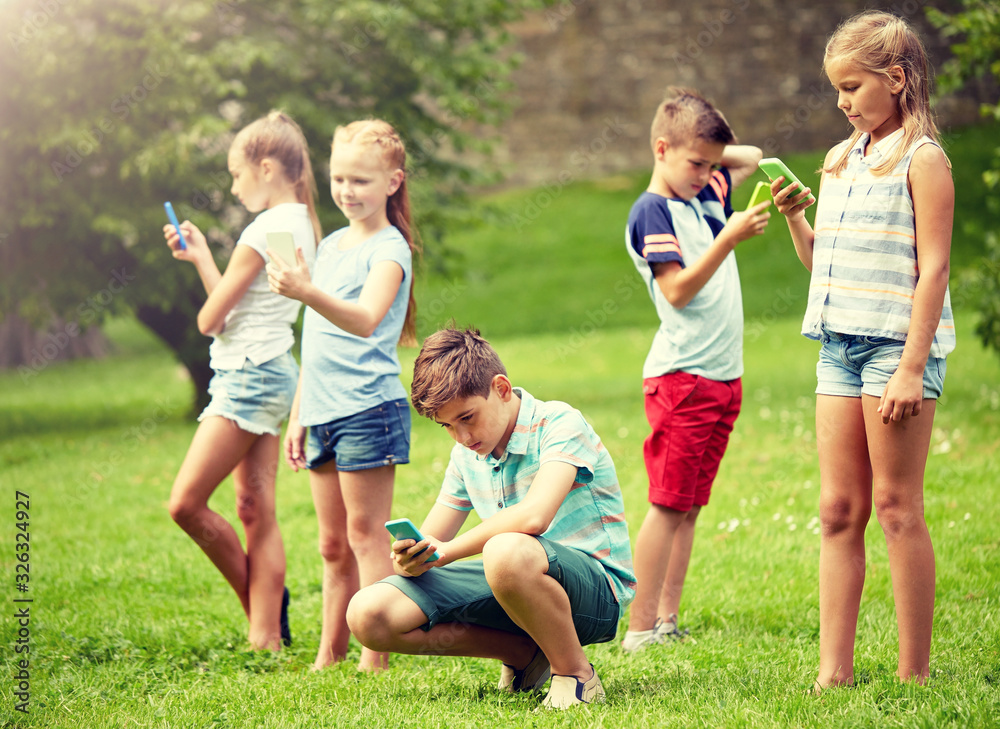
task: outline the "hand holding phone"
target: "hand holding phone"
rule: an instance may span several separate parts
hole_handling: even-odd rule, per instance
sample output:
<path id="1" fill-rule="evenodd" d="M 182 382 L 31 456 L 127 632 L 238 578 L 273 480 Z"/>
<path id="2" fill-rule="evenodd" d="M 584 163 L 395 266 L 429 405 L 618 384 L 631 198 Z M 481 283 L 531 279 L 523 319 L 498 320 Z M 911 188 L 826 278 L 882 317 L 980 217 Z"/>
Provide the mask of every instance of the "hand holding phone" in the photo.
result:
<path id="1" fill-rule="evenodd" d="M 805 190 L 805 186 L 801 182 L 779 158 L 764 158 L 759 163 L 759 167 L 769 178 L 772 182 L 777 178 L 783 176 L 786 182 L 780 188 L 782 191 L 790 185 L 794 185 L 794 189 Z M 810 194 L 806 201 L 810 204 L 815 203 L 815 198 Z"/>
<path id="2" fill-rule="evenodd" d="M 397 541 L 405 539 L 412 539 L 418 542 L 423 541 L 425 538 L 412 522 L 407 518 L 385 521 L 385 527 Z M 438 555 L 435 551 L 425 562 L 432 562 L 439 559 Z M 412 556 L 416 557 L 422 554 L 428 548 L 426 547 Z"/>
<path id="3" fill-rule="evenodd" d="M 180 225 L 171 203 L 168 201 L 164 203 L 164 208 L 169 221 L 175 228 L 178 234 L 180 247 L 181 250 L 186 250 L 187 246 L 185 238 L 180 228 Z"/>

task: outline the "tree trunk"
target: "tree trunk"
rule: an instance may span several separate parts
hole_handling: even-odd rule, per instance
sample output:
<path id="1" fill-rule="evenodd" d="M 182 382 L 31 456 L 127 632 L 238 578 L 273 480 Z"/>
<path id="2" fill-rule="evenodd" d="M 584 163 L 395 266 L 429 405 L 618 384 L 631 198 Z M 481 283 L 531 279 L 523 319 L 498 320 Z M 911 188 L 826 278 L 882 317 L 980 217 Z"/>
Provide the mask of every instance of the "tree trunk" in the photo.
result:
<path id="1" fill-rule="evenodd" d="M 198 332 L 195 319 L 185 312 L 176 308 L 165 311 L 155 306 L 141 306 L 136 309 L 137 319 L 152 331 L 172 350 L 187 369 L 194 385 L 194 399 L 192 405 L 192 414 L 198 415 L 209 402 L 208 385 L 213 373 L 209 363 L 209 356 L 206 338 Z"/>
<path id="2" fill-rule="evenodd" d="M 0 369 L 17 368 L 24 378 L 29 379 L 39 374 L 51 363 L 79 358 L 102 358 L 110 352 L 112 346 L 98 326 L 81 327 L 78 323 L 55 318 L 49 326 L 41 330 L 30 324 L 28 320 L 16 315 L 7 315 L 0 322 Z"/>

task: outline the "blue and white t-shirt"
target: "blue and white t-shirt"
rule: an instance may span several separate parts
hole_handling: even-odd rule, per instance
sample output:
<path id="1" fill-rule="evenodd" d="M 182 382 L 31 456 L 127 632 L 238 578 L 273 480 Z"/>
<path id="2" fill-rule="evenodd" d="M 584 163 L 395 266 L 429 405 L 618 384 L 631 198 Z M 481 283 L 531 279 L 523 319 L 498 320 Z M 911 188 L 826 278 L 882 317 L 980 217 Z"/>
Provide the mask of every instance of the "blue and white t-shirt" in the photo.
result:
<path id="1" fill-rule="evenodd" d="M 625 235 L 627 249 L 639 273 L 643 278 L 660 320 L 660 324 L 643 367 L 643 378 L 647 379 L 676 371 L 683 371 L 717 381 L 734 380 L 742 375 L 743 317 L 741 289 L 735 254 L 731 252 L 704 286 L 684 308 L 677 309 L 666 300 L 653 274 L 653 264 L 676 261 L 683 267 L 693 264 L 707 251 L 731 214 L 731 178 L 727 169 L 714 171 L 708 185 L 689 201 L 643 192 L 631 209 Z"/>
<path id="2" fill-rule="evenodd" d="M 388 312 L 370 337 L 364 338 L 345 331 L 307 306 L 304 318 L 302 353 L 302 389 L 299 408 L 299 423 L 304 426 L 320 425 L 368 410 L 385 402 L 407 398 L 399 378 L 401 367 L 397 353 L 397 345 L 405 320 L 412 278 L 412 254 L 409 245 L 397 228 L 389 225 L 362 243 L 341 251 L 338 244 L 348 228 L 343 228 L 327 236 L 321 243 L 318 251 L 313 282 L 326 293 L 344 301 L 357 303 L 372 266 L 383 261 L 394 261 L 402 268 L 404 276 L 395 298 Z"/>

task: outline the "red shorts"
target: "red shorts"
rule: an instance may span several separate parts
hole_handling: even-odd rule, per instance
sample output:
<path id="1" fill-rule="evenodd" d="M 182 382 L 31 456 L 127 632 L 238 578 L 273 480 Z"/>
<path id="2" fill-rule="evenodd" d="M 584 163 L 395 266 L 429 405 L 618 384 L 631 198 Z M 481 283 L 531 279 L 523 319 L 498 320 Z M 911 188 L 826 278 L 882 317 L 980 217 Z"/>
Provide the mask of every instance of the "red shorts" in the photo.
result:
<path id="1" fill-rule="evenodd" d="M 645 411 L 653 431 L 644 443 L 644 457 L 649 480 L 649 499 L 652 503 L 680 511 L 689 511 L 694 506 L 703 506 L 708 503 L 712 485 L 741 406 L 742 387 L 740 378 L 725 382 L 714 381 L 700 376 L 680 371 L 644 380 Z"/>

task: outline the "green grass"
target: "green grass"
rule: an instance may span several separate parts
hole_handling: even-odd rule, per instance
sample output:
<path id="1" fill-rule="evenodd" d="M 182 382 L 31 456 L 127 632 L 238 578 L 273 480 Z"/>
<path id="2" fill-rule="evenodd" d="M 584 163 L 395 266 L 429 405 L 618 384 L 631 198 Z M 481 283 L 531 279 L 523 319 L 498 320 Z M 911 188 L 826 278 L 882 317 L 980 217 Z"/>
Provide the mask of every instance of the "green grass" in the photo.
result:
<path id="1" fill-rule="evenodd" d="M 0 704 L 2 726 L 73 727 L 561 726 L 934 727 L 994 726 L 1000 713 L 1000 547 L 996 468 L 1000 457 L 1000 358 L 982 349 L 972 333 L 975 314 L 959 309 L 959 347 L 950 359 L 944 397 L 939 404 L 926 479 L 925 507 L 937 557 L 937 596 L 931 682 L 924 688 L 895 681 L 896 636 L 887 557 L 881 530 L 872 520 L 856 660 L 858 688 L 806 696 L 817 662 L 818 471 L 814 445 L 814 344 L 797 335 L 805 280 L 778 220 L 768 237 L 740 252 L 747 320 L 745 406 L 699 528 L 681 613 L 691 640 L 625 657 L 616 642 L 587 648 L 608 690 L 607 704 L 554 715 L 537 710 L 537 699 L 498 695 L 495 663 L 475 659 L 393 656 L 391 671 L 375 677 L 356 673 L 357 644 L 347 663 L 319 673 L 309 671 L 319 637 L 321 596 L 316 524 L 306 476 L 278 470 L 279 518 L 286 544 L 294 645 L 277 656 L 246 651 L 245 626 L 238 603 L 215 569 L 166 513 L 168 491 L 196 426 L 185 416 L 192 391 L 168 353 L 133 322 L 116 320 L 108 330 L 119 351 L 106 361 L 51 365 L 26 382 L 16 372 L 0 373 L 0 480 L 9 502 L 3 572 L 8 582 Z M 424 277 L 420 291 L 423 334 L 448 317 L 480 325 L 497 347 L 515 381 L 543 399 L 564 399 L 582 410 L 603 438 L 617 465 L 633 537 L 647 507 L 641 444 L 648 428 L 642 410 L 640 371 L 652 334 L 651 308 L 623 250 L 624 215 L 645 180 L 637 176 L 570 185 L 523 230 L 486 225 L 453 238 L 469 271 L 464 277 Z M 15 713 L 14 599 L 15 489 L 31 495 L 31 714 Z M 393 515 L 422 519 L 436 494 L 451 442 L 434 423 L 415 417 L 410 465 L 399 468 Z M 492 199 L 501 221 L 524 209 L 538 191 L 519 191 Z M 232 486 L 227 481 L 213 498 L 212 506 L 235 522 Z M 969 131 L 950 151 L 957 166 L 982 139 Z M 990 225 L 981 205 L 961 212 L 970 231 Z M 976 240 L 956 237 L 956 259 L 974 260 Z M 795 170 L 811 169 L 805 157 L 788 159 Z M 409 373 L 415 351 L 404 351 L 404 373 Z"/>

